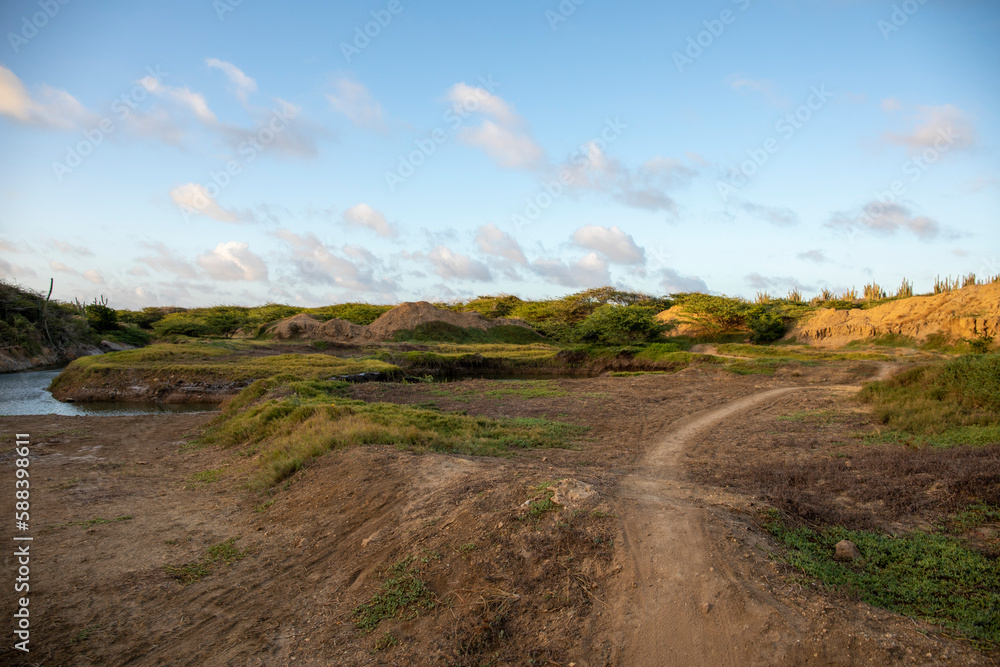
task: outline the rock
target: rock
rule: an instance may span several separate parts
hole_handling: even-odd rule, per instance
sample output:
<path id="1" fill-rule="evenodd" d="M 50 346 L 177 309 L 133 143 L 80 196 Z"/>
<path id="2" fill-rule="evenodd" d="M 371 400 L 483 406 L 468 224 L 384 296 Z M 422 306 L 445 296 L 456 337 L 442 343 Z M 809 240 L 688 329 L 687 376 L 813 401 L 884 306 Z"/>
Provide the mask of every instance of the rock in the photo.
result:
<path id="1" fill-rule="evenodd" d="M 587 502 L 598 495 L 593 486 L 571 478 L 567 478 L 559 481 L 548 488 L 554 492 L 552 501 L 565 507 L 576 505 Z"/>
<path id="2" fill-rule="evenodd" d="M 835 545 L 835 551 L 834 560 L 842 562 L 852 562 L 861 559 L 862 555 L 855 543 L 848 540 L 842 540 Z"/>

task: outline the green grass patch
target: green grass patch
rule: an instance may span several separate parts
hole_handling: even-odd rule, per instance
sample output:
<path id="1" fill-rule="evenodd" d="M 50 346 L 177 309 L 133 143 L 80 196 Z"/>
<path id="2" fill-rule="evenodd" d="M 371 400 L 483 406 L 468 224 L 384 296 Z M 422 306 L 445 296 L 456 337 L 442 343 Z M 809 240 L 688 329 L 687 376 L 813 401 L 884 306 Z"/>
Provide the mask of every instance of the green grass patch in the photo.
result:
<path id="1" fill-rule="evenodd" d="M 218 481 L 222 476 L 225 470 L 221 469 L 213 469 L 197 472 L 190 476 L 189 481 L 197 483 L 208 484 Z"/>
<path id="2" fill-rule="evenodd" d="M 751 359 L 747 360 L 736 360 L 726 364 L 723 368 L 727 371 L 739 375 L 773 375 L 777 370 L 786 360 L 781 359 Z"/>
<path id="3" fill-rule="evenodd" d="M 939 364 L 916 367 L 903 372 L 888 380 L 870 383 L 859 393 L 859 400 L 872 406 L 874 419 L 881 427 L 869 438 L 882 442 L 892 442 L 922 446 L 946 447 L 960 445 L 983 445 L 1000 443 L 1000 353 L 982 355 L 968 355 Z"/>
<path id="4" fill-rule="evenodd" d="M 368 601 L 355 608 L 353 614 L 353 622 L 358 629 L 369 632 L 375 629 L 382 620 L 399 617 L 408 620 L 416 619 L 421 609 L 430 610 L 436 606 L 435 598 L 427 587 L 426 583 L 419 578 L 420 571 L 412 566 L 412 557 L 395 563 L 386 573 L 380 591 Z"/>
<path id="5" fill-rule="evenodd" d="M 918 346 L 917 342 L 914 338 L 900 334 L 894 333 L 889 333 L 850 342 L 844 347 L 849 348 L 876 347 L 904 348 L 914 348 Z"/>
<path id="6" fill-rule="evenodd" d="M 900 537 L 833 527 L 817 530 L 804 527 L 791 530 L 773 515 L 764 527 L 786 547 L 784 561 L 828 586 L 845 592 L 873 605 L 939 625 L 984 644 L 993 645 L 1000 643 L 1000 561 L 968 548 L 962 540 L 949 536 L 915 531 Z M 833 561 L 834 545 L 844 539 L 855 542 L 864 558 L 860 563 L 847 564 Z"/>
<path id="7" fill-rule="evenodd" d="M 163 568 L 166 573 L 181 583 L 187 585 L 195 582 L 211 573 L 219 565 L 229 566 L 245 557 L 250 551 L 240 550 L 234 544 L 240 538 L 231 538 L 223 542 L 212 546 L 207 549 L 205 555 L 198 561 L 181 565 L 167 565 Z"/>
<path id="8" fill-rule="evenodd" d="M 786 361 L 860 361 L 864 360 L 891 361 L 892 357 L 880 353 L 868 352 L 840 352 L 820 350 L 800 346 L 778 345 L 757 345 L 728 343 L 718 345 L 717 349 L 720 354 L 739 357 L 780 359 Z"/>
<path id="9" fill-rule="evenodd" d="M 251 482 L 251 487 L 268 487 L 292 475 L 314 459 L 333 449 L 370 444 L 392 445 L 412 451 L 431 451 L 507 457 L 517 449 L 567 447 L 587 429 L 582 426 L 536 418 L 494 419 L 453 414 L 406 405 L 357 401 L 343 398 L 340 384 L 314 380 L 303 380 L 284 376 L 255 382 L 227 404 L 196 444 L 246 448 L 259 467 Z"/>
<path id="10" fill-rule="evenodd" d="M 249 344 L 220 342 L 216 343 L 162 343 L 140 349 L 83 357 L 74 361 L 53 382 L 51 388 L 68 387 L 106 381 L 118 375 L 141 376 L 152 381 L 173 382 L 179 380 L 244 381 L 290 374 L 305 378 L 326 378 L 370 372 L 378 372 L 393 376 L 401 376 L 401 371 L 397 366 L 375 359 L 347 359 L 324 354 L 297 354 L 261 355 L 254 352 Z"/>

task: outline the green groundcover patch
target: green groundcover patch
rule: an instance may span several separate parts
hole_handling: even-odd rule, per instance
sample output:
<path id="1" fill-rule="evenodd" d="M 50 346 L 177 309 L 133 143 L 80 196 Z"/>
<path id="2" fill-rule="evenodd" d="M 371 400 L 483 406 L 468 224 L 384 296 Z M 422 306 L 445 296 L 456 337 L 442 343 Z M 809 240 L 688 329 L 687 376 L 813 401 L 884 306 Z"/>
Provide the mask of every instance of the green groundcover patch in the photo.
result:
<path id="1" fill-rule="evenodd" d="M 806 574 L 869 604 L 937 624 L 989 647 L 1000 645 L 1000 560 L 969 548 L 963 540 L 952 536 L 916 531 L 898 537 L 834 527 L 817 530 L 806 527 L 789 529 L 774 515 L 770 515 L 764 526 L 787 548 L 783 559 Z M 834 546 L 843 539 L 855 542 L 864 558 L 858 563 L 842 563 L 833 560 Z"/>

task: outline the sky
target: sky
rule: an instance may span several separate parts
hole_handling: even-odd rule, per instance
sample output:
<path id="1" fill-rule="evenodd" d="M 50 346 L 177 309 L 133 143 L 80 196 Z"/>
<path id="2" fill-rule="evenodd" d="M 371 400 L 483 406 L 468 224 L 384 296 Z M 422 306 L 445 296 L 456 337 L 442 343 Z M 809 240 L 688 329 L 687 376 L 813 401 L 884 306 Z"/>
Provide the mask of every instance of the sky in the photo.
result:
<path id="1" fill-rule="evenodd" d="M 45 292 L 54 278 L 53 298 L 90 302 L 103 295 L 114 308 L 280 303 L 308 306 L 345 302 L 452 301 L 501 292 L 528 298 L 555 297 L 604 284 L 657 295 L 691 291 L 736 295 L 837 292 L 873 281 L 893 292 L 906 277 L 918 292 L 930 292 L 936 275 L 1000 275 L 1000 3 L 990 0 L 713 0 L 709 2 L 544 0 L 480 3 L 415 0 L 316 1 L 216 0 L 157 1 L 3 0 L 0 17 L 0 270 L 5 279 Z"/>

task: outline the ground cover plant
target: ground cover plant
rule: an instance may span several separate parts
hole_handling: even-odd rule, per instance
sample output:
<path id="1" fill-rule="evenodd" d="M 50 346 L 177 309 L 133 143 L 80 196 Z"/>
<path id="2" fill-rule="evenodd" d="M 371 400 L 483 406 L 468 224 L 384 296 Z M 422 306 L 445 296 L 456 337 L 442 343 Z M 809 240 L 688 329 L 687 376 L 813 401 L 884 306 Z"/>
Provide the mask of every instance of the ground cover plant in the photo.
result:
<path id="1" fill-rule="evenodd" d="M 448 413 L 412 406 L 351 400 L 344 397 L 346 385 L 341 383 L 280 376 L 255 382 L 229 402 L 199 440 L 199 444 L 241 448 L 241 452 L 253 460 L 252 487 L 263 488 L 273 485 L 293 474 L 314 459 L 333 449 L 366 444 L 392 445 L 412 451 L 431 451 L 507 457 L 518 449 L 568 447 L 583 434 L 584 428 L 569 423 L 533 418 L 493 419 Z"/>
<path id="2" fill-rule="evenodd" d="M 934 623 L 989 646 L 1000 645 L 1000 559 L 969 547 L 965 541 L 949 535 L 916 531 L 899 536 L 863 531 L 854 531 L 835 526 L 817 529 L 807 527 L 789 528 L 776 512 L 766 517 L 764 527 L 785 546 L 784 560 L 804 573 L 869 604 Z M 856 544 L 862 556 L 860 562 L 846 563 L 834 561 L 834 546 L 842 540 L 850 540 Z"/>

